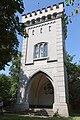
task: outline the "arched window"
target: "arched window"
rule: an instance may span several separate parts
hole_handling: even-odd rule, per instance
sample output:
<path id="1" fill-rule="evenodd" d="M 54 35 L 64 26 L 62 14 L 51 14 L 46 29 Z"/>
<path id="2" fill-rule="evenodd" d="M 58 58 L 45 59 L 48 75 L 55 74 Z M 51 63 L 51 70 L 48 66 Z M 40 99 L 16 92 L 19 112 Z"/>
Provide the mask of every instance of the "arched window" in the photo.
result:
<path id="1" fill-rule="evenodd" d="M 48 48 L 47 44 L 44 44 L 44 56 L 45 58 L 48 54 Z"/>
<path id="2" fill-rule="evenodd" d="M 43 58 L 48 56 L 48 47 L 47 43 L 43 42 L 41 43 L 39 43 L 34 46 L 34 58 Z"/>
<path id="3" fill-rule="evenodd" d="M 39 57 L 39 46 L 37 44 L 34 49 L 35 53 L 34 51 L 34 57 L 37 58 Z"/>
<path id="4" fill-rule="evenodd" d="M 40 57 L 44 57 L 44 44 L 40 44 L 40 49 L 39 47 L 40 53 Z"/>

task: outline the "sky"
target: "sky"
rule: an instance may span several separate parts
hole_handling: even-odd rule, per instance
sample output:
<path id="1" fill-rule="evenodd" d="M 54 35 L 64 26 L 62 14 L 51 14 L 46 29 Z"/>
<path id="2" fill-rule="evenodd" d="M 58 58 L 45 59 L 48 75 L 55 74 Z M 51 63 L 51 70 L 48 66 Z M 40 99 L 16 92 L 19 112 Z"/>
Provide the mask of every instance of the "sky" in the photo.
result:
<path id="1" fill-rule="evenodd" d="M 72 23 L 68 24 L 67 29 L 68 29 L 66 43 L 66 48 L 67 52 L 71 55 L 75 55 L 75 57 L 73 61 L 74 62 L 78 62 L 80 59 L 80 14 L 78 15 L 74 15 L 76 16 L 72 17 Z M 39 9 L 46 8 L 49 6 L 53 6 L 51 5 L 56 4 L 60 2 L 64 2 L 64 0 L 23 0 L 25 9 L 23 15 L 24 13 L 26 14 L 30 12 L 31 13 L 33 11 L 35 11 Z M 67 15 L 70 15 L 71 11 L 75 10 L 74 9 L 74 8 L 70 6 L 68 8 L 66 5 L 64 6 L 65 12 Z M 18 36 L 20 44 L 19 43 L 19 48 L 18 48 L 21 52 L 22 46 L 22 40 L 23 38 L 19 36 Z M 9 68 L 7 65 L 5 71 L 1 70 L 3 71 L 0 71 L 0 73 L 3 73 L 7 75 L 9 74 Z M 20 15 L 20 19 L 21 21 L 21 17 Z"/>

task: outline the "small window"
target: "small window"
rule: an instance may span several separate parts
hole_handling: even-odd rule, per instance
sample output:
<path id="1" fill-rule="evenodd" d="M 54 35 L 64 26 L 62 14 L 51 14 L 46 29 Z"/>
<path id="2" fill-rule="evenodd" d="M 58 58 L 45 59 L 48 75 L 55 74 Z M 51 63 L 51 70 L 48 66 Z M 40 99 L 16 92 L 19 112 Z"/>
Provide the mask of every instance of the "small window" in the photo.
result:
<path id="1" fill-rule="evenodd" d="M 39 17 L 35 20 L 38 22 L 40 22 L 40 17 Z"/>
<path id="2" fill-rule="evenodd" d="M 40 33 L 42 33 L 42 28 L 40 28 Z"/>
<path id="3" fill-rule="evenodd" d="M 51 31 L 51 26 L 49 26 L 49 31 Z"/>
<path id="4" fill-rule="evenodd" d="M 59 4 L 57 4 L 56 7 L 57 10 L 59 8 Z"/>
<path id="5" fill-rule="evenodd" d="M 50 14 L 48 15 L 47 16 L 48 20 L 51 19 L 51 14 Z"/>
<path id="6" fill-rule="evenodd" d="M 31 23 L 32 21 L 32 24 L 35 24 L 35 19 L 32 19 Z"/>
<path id="7" fill-rule="evenodd" d="M 48 53 L 48 47 L 47 43 L 43 42 L 41 43 L 39 43 L 34 46 L 34 58 L 42 58 L 47 57 Z"/>
<path id="8" fill-rule="evenodd" d="M 47 16 L 42 16 L 42 21 L 45 21 L 46 17 Z"/>
<path id="9" fill-rule="evenodd" d="M 29 20 L 25 23 L 28 25 L 30 25 L 30 21 Z"/>
<path id="10" fill-rule="evenodd" d="M 34 35 L 34 30 L 32 30 L 32 35 Z"/>

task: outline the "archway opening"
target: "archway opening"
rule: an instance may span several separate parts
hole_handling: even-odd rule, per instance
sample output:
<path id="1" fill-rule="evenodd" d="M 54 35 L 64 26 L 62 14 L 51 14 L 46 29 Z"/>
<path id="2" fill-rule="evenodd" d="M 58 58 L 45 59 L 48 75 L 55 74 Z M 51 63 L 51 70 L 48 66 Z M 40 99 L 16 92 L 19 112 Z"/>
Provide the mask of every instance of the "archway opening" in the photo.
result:
<path id="1" fill-rule="evenodd" d="M 29 108 L 53 108 L 54 98 L 54 89 L 49 77 L 44 73 L 40 72 L 39 72 L 38 73 L 34 75 L 31 79 L 29 91 L 28 101 L 29 103 Z"/>

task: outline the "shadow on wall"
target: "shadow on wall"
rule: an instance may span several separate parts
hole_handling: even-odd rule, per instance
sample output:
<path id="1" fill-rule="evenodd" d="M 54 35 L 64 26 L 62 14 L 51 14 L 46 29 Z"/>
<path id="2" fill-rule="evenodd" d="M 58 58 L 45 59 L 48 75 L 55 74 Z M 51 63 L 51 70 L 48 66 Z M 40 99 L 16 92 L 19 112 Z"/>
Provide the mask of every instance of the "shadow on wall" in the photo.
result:
<path id="1" fill-rule="evenodd" d="M 21 104 L 22 105 L 25 101 L 26 103 L 26 93 L 27 89 L 26 91 L 27 87 L 26 86 L 28 81 L 28 77 L 24 74 L 23 70 L 21 68 L 20 73 L 18 85 L 18 91 L 16 103 L 10 104 L 10 106 L 9 106 L 5 109 L 6 111 L 4 112 L 15 113 L 20 111 L 18 104 Z M 22 91 L 24 93 L 22 96 Z M 23 106 L 19 106 L 21 107 Z M 25 88 L 25 89 L 24 90 L 24 88 Z M 26 107 L 26 106 L 25 105 L 25 107 Z"/>
<path id="2" fill-rule="evenodd" d="M 18 87 L 18 91 L 17 102 L 18 102 L 22 101 L 20 102 L 22 103 L 26 102 L 26 96 L 27 92 L 26 94 L 27 90 L 27 84 L 29 80 L 29 79 L 26 75 L 25 73 L 24 75 L 24 72 L 21 68 L 20 73 Z M 18 100 L 19 100 L 20 101 L 18 101 Z"/>

